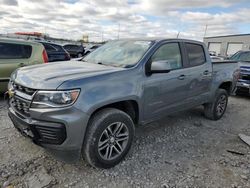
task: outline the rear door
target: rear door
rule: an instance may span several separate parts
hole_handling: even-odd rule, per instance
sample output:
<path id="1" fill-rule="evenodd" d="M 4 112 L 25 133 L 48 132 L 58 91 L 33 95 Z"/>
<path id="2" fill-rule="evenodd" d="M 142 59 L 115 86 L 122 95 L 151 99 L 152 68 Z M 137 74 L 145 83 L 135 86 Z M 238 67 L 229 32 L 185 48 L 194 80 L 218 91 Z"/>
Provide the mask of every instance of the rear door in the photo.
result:
<path id="1" fill-rule="evenodd" d="M 186 42 L 185 43 L 186 55 L 188 62 L 188 73 L 191 80 L 191 82 L 189 86 L 188 94 L 188 98 L 187 100 L 194 105 L 199 104 L 206 100 L 209 94 L 211 86 L 212 80 L 212 66 L 209 58 L 207 57 L 206 57 L 204 45 L 198 43 Z"/>
<path id="2" fill-rule="evenodd" d="M 0 42 L 0 90 L 6 90 L 7 88 L 7 84 L 9 80 L 11 73 L 18 68 L 26 65 L 30 63 L 29 62 L 32 52 L 32 46 L 28 45 L 21 44 L 17 44 L 5 42 Z"/>

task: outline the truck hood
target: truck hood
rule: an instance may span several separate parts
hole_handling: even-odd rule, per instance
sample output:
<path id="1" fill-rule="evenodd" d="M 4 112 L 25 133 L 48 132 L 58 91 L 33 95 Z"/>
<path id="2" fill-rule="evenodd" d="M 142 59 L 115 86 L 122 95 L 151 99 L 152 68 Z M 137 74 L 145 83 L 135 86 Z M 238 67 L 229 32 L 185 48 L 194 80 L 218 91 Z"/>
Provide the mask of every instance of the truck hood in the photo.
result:
<path id="1" fill-rule="evenodd" d="M 250 68 L 250 62 L 239 62 L 239 66 L 243 68 L 245 67 L 246 68 Z"/>
<path id="2" fill-rule="evenodd" d="M 64 82 L 70 80 L 81 79 L 86 77 L 90 77 L 103 74 L 124 70 L 124 68 L 115 67 L 90 63 L 79 61 L 65 61 L 61 62 L 57 62 L 40 65 L 37 65 L 25 67 L 19 69 L 12 74 L 11 79 L 13 81 L 16 83 L 29 88 L 38 89 L 42 89 L 53 90 L 57 88 Z"/>

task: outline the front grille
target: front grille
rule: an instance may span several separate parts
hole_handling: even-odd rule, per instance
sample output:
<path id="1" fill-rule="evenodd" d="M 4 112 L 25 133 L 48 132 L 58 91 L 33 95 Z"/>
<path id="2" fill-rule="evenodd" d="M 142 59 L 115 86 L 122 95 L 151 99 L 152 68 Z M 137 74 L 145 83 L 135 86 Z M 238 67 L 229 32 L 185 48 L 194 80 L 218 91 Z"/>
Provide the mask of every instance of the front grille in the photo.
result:
<path id="1" fill-rule="evenodd" d="M 17 111 L 23 115 L 28 116 L 29 116 L 30 101 L 29 101 L 17 96 L 14 96 L 10 101 L 12 105 L 13 108 L 17 110 Z"/>
<path id="2" fill-rule="evenodd" d="M 242 75 L 241 78 L 243 80 L 249 80 L 250 82 L 250 75 Z"/>
<path id="3" fill-rule="evenodd" d="M 11 82 L 13 90 L 15 94 L 14 95 L 10 100 L 10 104 L 13 108 L 16 111 L 20 114 L 26 117 L 28 117 L 30 116 L 30 112 L 29 111 L 32 98 L 32 97 L 36 91 L 35 89 L 30 89 L 32 88 L 25 87 L 19 84 L 17 84 L 13 82 Z"/>
<path id="4" fill-rule="evenodd" d="M 250 81 L 250 67 L 242 66 L 240 68 L 240 78 L 243 80 Z"/>
<path id="5" fill-rule="evenodd" d="M 31 96 L 37 91 L 34 89 L 28 88 L 20 85 L 12 82 L 12 83 L 14 90 L 17 90 L 28 95 L 32 95 Z"/>

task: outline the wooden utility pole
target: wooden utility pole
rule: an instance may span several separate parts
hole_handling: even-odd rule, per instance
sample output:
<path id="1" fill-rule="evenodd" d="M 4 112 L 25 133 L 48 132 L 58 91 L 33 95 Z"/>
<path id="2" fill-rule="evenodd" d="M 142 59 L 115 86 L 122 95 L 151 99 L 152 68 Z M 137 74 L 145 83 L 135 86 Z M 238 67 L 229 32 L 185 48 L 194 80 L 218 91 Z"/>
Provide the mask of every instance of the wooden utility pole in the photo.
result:
<path id="1" fill-rule="evenodd" d="M 120 37 L 120 22 L 118 25 L 118 40 Z"/>
<path id="2" fill-rule="evenodd" d="M 207 23 L 205 27 L 204 37 L 205 39 L 206 35 L 208 26 Z"/>

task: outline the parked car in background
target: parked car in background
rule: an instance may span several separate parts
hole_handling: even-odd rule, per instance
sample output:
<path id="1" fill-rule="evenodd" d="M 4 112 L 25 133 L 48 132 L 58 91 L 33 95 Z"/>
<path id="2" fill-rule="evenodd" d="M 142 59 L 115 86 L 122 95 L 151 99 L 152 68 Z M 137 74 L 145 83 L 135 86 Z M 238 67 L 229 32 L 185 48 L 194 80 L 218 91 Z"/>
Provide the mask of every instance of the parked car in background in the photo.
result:
<path id="1" fill-rule="evenodd" d="M 218 56 L 210 56 L 210 57 L 212 61 L 217 60 L 224 60 L 224 57 Z"/>
<path id="2" fill-rule="evenodd" d="M 237 84 L 237 93 L 245 93 L 250 94 L 250 51 L 239 51 L 229 58 L 229 60 L 235 61 L 239 62 L 239 72 L 240 72 Z"/>
<path id="3" fill-rule="evenodd" d="M 54 43 L 42 41 L 36 41 L 42 44 L 45 48 L 48 56 L 48 60 L 49 62 L 62 61 L 66 61 L 70 60 L 70 54 L 62 47 L 64 46 L 62 46 Z"/>
<path id="4" fill-rule="evenodd" d="M 70 44 L 65 45 L 63 46 L 65 50 L 69 53 L 71 57 L 75 57 L 78 58 L 83 57 L 83 56 L 85 53 L 84 46 L 80 45 Z"/>
<path id="5" fill-rule="evenodd" d="M 209 55 L 212 56 L 217 56 L 216 52 L 214 51 L 209 51 Z"/>
<path id="6" fill-rule="evenodd" d="M 129 39 L 110 41 L 87 56 L 82 61 L 71 61 L 67 63 L 54 63 L 47 66 L 37 66 L 30 68 L 22 68 L 12 74 L 9 89 L 17 94 L 10 98 L 9 116 L 17 129 L 32 139 L 35 143 L 47 148 L 56 156 L 66 161 L 74 161 L 83 156 L 87 162 L 96 167 L 109 168 L 119 163 L 127 154 L 133 141 L 135 130 L 135 125 L 144 125 L 170 114 L 189 109 L 200 105 L 204 106 L 204 115 L 211 120 L 219 120 L 226 111 L 228 98 L 234 86 L 235 70 L 237 64 L 212 64 L 209 54 L 204 44 L 197 41 L 178 39 L 145 39 Z"/>
<path id="7" fill-rule="evenodd" d="M 94 44 L 96 45 L 91 45 L 86 47 L 85 50 L 85 55 L 86 55 L 92 52 L 101 46 L 101 44 Z"/>
<path id="8" fill-rule="evenodd" d="M 7 91 L 7 84 L 8 84 L 11 73 L 18 68 L 25 66 L 37 64 L 46 63 L 48 62 L 48 59 L 47 54 L 42 44 L 36 43 L 37 42 L 26 41 L 18 39 L 6 39 L 0 38 L 0 93 Z"/>

